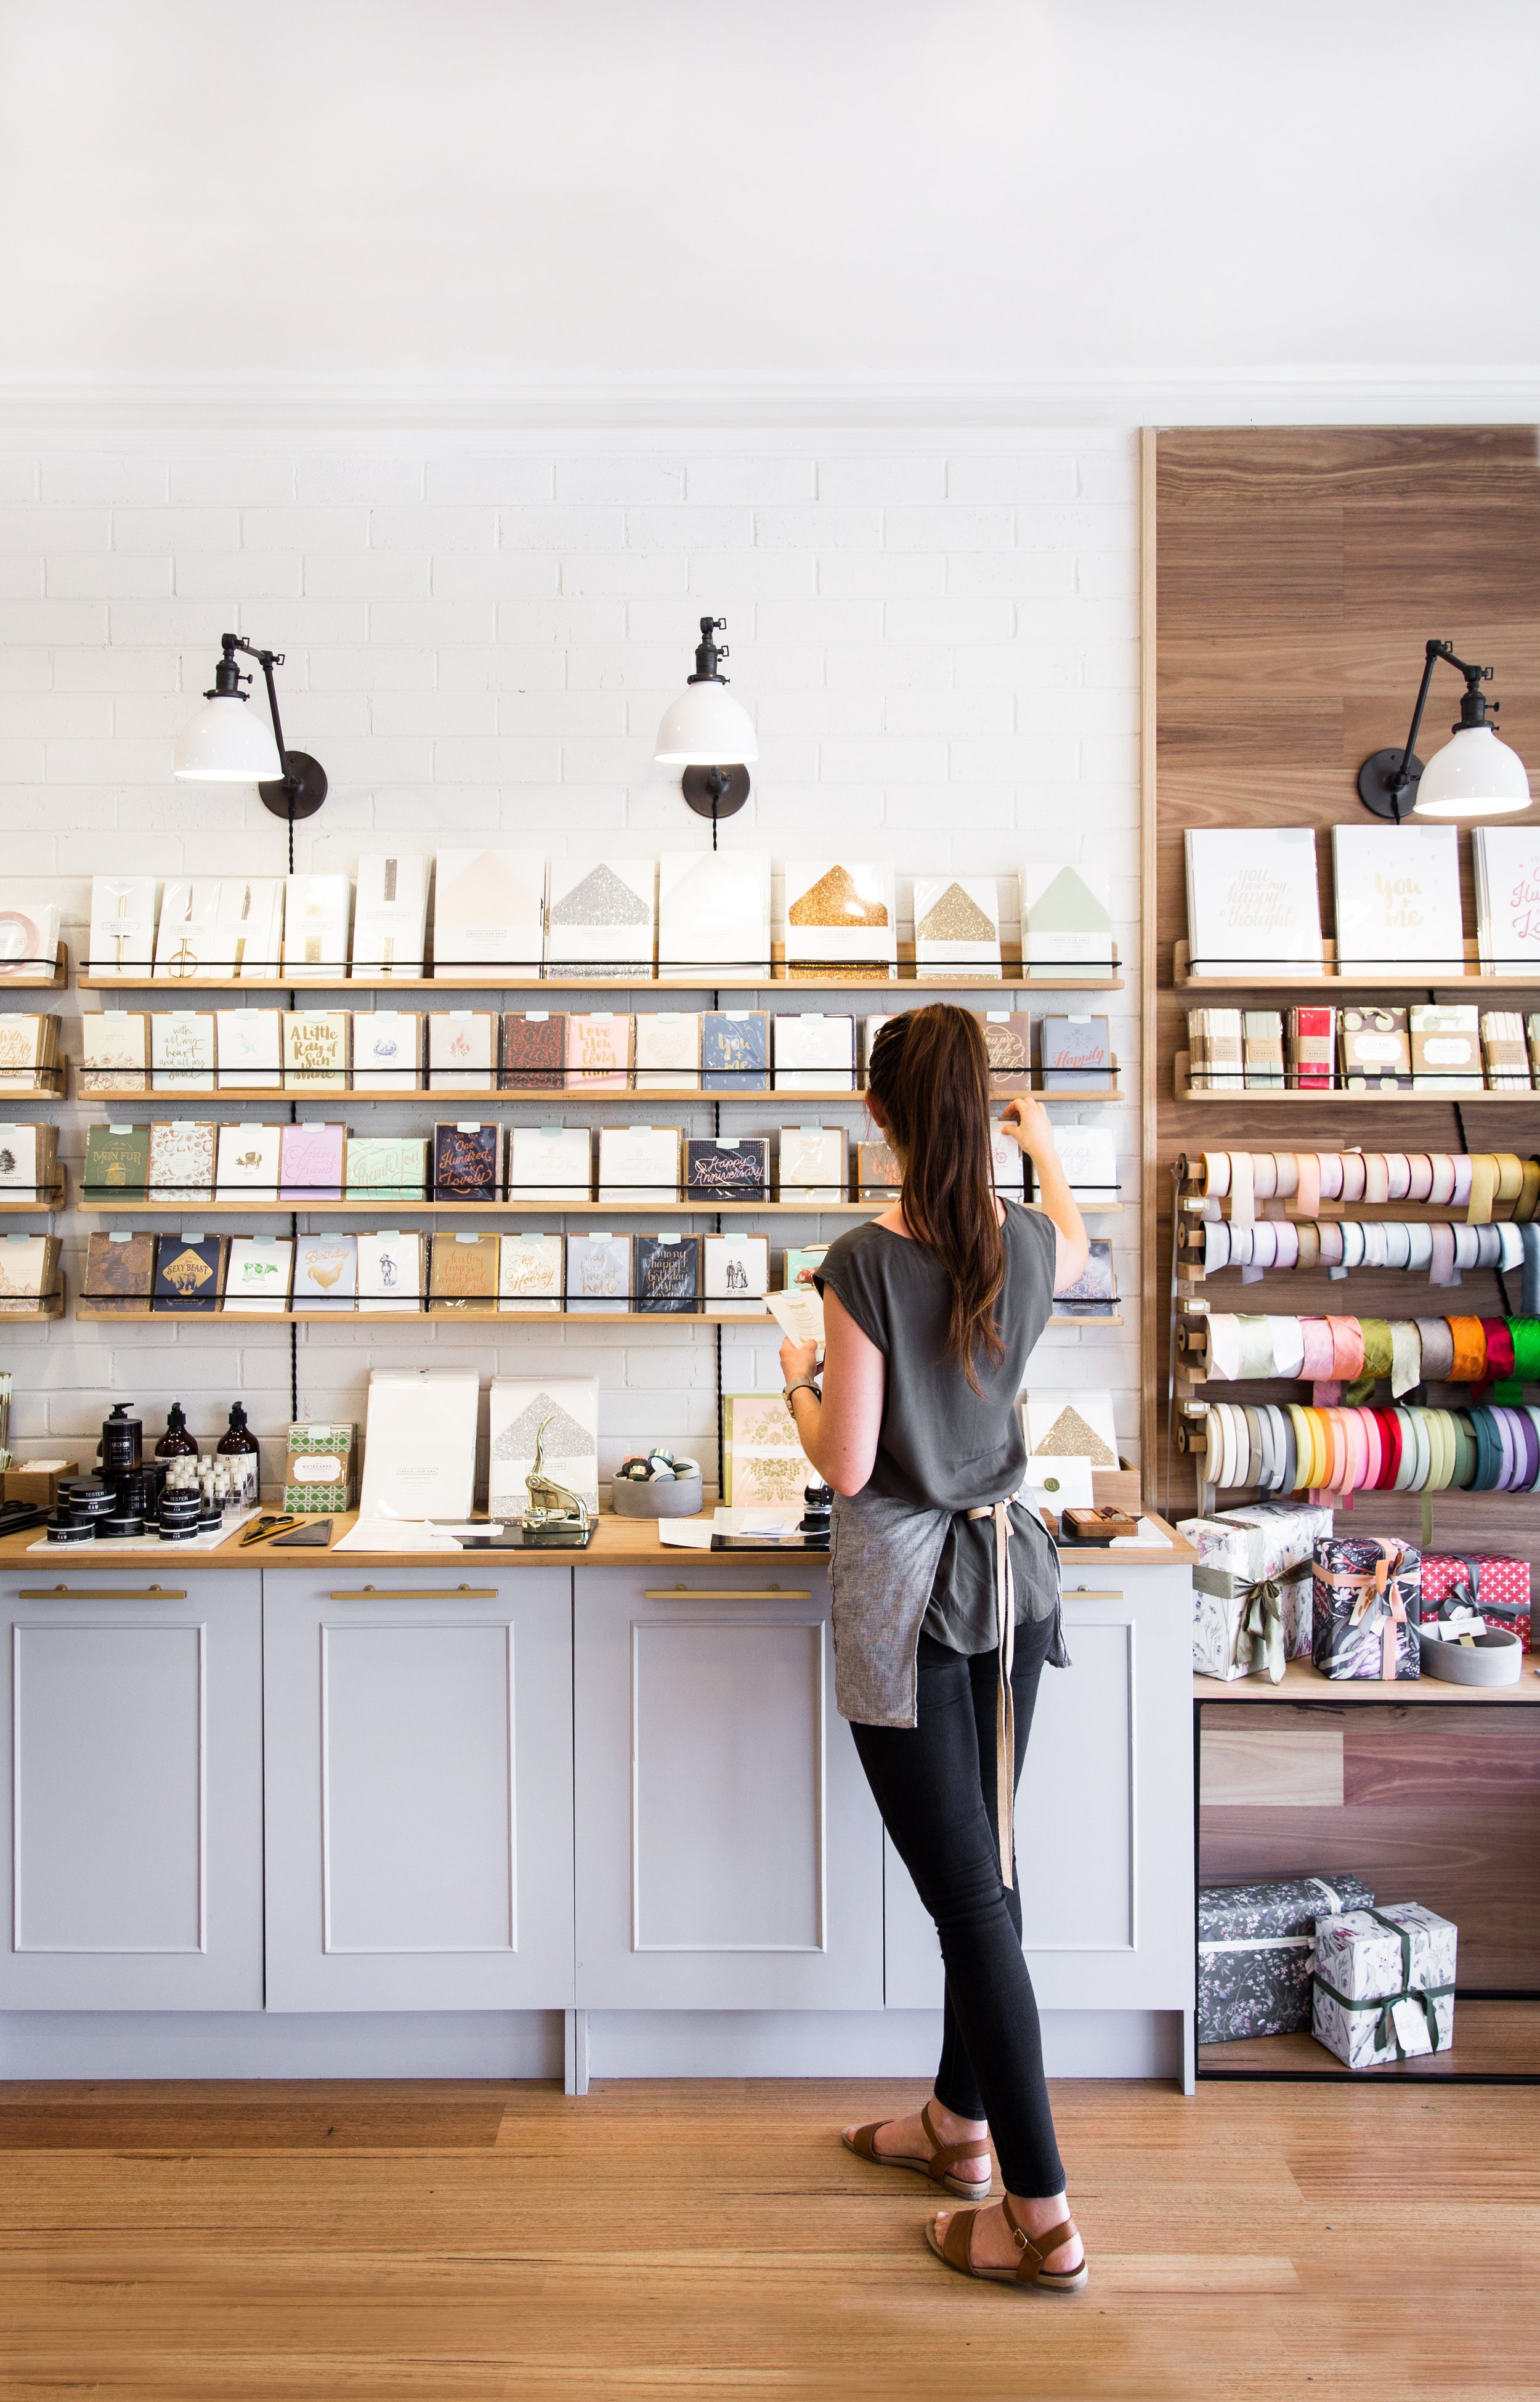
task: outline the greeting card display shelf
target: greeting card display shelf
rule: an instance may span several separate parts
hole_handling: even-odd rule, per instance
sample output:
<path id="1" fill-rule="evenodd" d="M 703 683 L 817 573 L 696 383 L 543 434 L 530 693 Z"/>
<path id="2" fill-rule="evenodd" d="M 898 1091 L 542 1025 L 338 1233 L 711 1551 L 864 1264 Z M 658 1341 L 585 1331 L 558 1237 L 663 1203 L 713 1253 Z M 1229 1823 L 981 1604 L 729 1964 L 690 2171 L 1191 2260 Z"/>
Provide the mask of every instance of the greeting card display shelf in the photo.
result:
<path id="1" fill-rule="evenodd" d="M 295 1080 L 280 1087 L 169 1088 L 152 1084 L 133 1092 L 121 1088 L 88 1096 L 95 1100 L 190 1100 L 202 1102 L 310 1100 L 323 1102 L 496 1102 L 564 1107 L 571 1103 L 639 1102 L 755 1105 L 771 1110 L 779 1105 L 824 1106 L 865 1102 L 866 1085 L 832 1093 L 785 1085 L 765 1090 L 716 1091 L 689 1085 L 639 1090 L 612 1085 L 597 1089 L 576 1086 L 544 1089 L 417 1087 L 392 1091 L 333 1085 L 318 1088 Z M 1124 1097 L 1118 1083 L 1075 1091 L 1045 1090 L 1035 1076 L 1030 1094 L 1046 1103 L 1105 1103 Z M 996 1097 L 1002 1104 L 1015 1096 L 1004 1092 Z"/>
<path id="2" fill-rule="evenodd" d="M 1319 971 L 1286 962 L 1266 963 L 1217 974 L 1194 974 L 1191 969 L 1189 942 L 1179 937 L 1174 944 L 1173 982 L 1176 989 L 1190 993 L 1283 989 L 1291 995 L 1336 995 L 1361 990 L 1414 992 L 1457 986 L 1462 995 L 1540 990 L 1540 965 L 1496 973 L 1483 971 L 1476 940 L 1464 937 L 1463 963 L 1450 961 L 1434 974 L 1421 973 L 1403 964 L 1365 973 L 1341 971 L 1337 964 L 1334 940 L 1323 939 L 1324 967 Z"/>
<path id="3" fill-rule="evenodd" d="M 109 1306 L 93 1304 L 83 1296 L 76 1300 L 75 1316 L 96 1322 L 112 1319 L 201 1324 L 237 1321 L 252 1323 L 378 1323 L 474 1322 L 545 1325 L 556 1322 L 590 1324 L 635 1323 L 667 1326 L 695 1324 L 760 1326 L 773 1322 L 770 1311 L 667 1310 L 663 1309 L 620 1311 L 445 1306 L 441 1305 L 397 1310 L 378 1307 L 271 1311 L 219 1307 L 213 1310 L 188 1310 L 139 1305 Z M 1050 1328 L 1124 1325 L 1121 1316 L 1088 1319 L 1052 1315 L 1047 1322 Z"/>
<path id="4" fill-rule="evenodd" d="M 61 940 L 51 974 L 43 970 L 39 963 L 29 963 L 18 969 L 8 969 L 0 974 L 0 989 L 59 990 L 66 987 L 69 978 L 69 964 L 66 946 Z"/>
<path id="5" fill-rule="evenodd" d="M 67 1207 L 67 1187 L 65 1172 L 61 1166 L 54 1185 L 34 1190 L 31 1197 L 20 1198 L 11 1194 L 0 1199 L 0 1215 L 33 1215 L 51 1213 Z"/>
<path id="6" fill-rule="evenodd" d="M 11 1102 L 43 1099 L 60 1099 L 65 1097 L 65 1071 L 68 1062 L 62 1059 L 54 1068 L 36 1071 L 30 1081 L 22 1083 L 0 1081 L 0 1117 Z M 8 1069 L 3 1071 L 4 1078 L 15 1077 L 20 1071 Z"/>
<path id="7" fill-rule="evenodd" d="M 891 1206 L 895 1194 L 870 1200 L 727 1200 L 709 1194 L 693 1199 L 663 1198 L 633 1200 L 474 1198 L 458 1201 L 410 1198 L 380 1193 L 351 1199 L 310 1198 L 289 1193 L 269 1200 L 246 1191 L 240 1199 L 150 1199 L 133 1192 L 107 1200 L 89 1189 L 83 1191 L 79 1207 L 88 1214 L 151 1214 L 175 1216 L 187 1224 L 210 1215 L 268 1215 L 276 1212 L 379 1217 L 382 1212 L 486 1213 L 529 1217 L 583 1216 L 602 1218 L 647 1215 L 868 1215 Z"/>
<path id="8" fill-rule="evenodd" d="M 1480 1106 L 1519 1105 L 1535 1111 L 1538 1097 L 1533 1089 L 1500 1090 L 1483 1088 L 1437 1090 L 1426 1088 L 1394 1092 L 1348 1090 L 1344 1088 L 1235 1086 L 1218 1091 L 1191 1085 L 1189 1052 L 1176 1051 L 1174 1065 L 1175 1098 L 1179 1101 L 1236 1107 L 1311 1105 L 1332 1106 L 1385 1105 L 1414 1108 L 1453 1103 Z"/>
<path id="9" fill-rule="evenodd" d="M 24 1301 L 0 1300 L 0 1332 L 13 1324 L 61 1318 L 63 1315 L 65 1295 L 62 1282 L 58 1290 L 37 1301 Z"/>
<path id="10" fill-rule="evenodd" d="M 866 963 L 845 971 L 788 971 L 778 944 L 768 971 L 700 963 L 693 979 L 676 970 L 662 977 L 653 970 L 626 977 L 597 966 L 590 975 L 509 972 L 490 963 L 478 975 L 370 976 L 340 964 L 329 981 L 310 973 L 301 976 L 157 975 L 147 965 L 143 974 L 98 973 L 93 961 L 84 961 L 78 982 L 82 990 L 281 992 L 292 990 L 468 993 L 478 991 L 576 992 L 645 990 L 651 994 L 777 990 L 832 993 L 898 988 L 934 996 L 956 989 L 1067 991 L 1111 991 L 1124 988 L 1115 947 L 1110 973 L 1086 973 L 1070 965 L 1028 974 L 1018 957 L 1005 958 L 1001 969 L 942 977 L 917 975 L 911 946 L 901 944 L 896 976 Z"/>

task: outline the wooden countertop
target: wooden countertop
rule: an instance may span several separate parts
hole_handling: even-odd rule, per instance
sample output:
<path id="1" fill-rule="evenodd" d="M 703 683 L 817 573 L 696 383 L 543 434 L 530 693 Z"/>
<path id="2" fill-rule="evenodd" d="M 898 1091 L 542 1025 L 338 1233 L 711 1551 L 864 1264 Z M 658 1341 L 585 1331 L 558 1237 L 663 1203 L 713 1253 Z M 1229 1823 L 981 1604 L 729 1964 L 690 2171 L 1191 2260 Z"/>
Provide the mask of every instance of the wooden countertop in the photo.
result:
<path id="1" fill-rule="evenodd" d="M 1533 1654 L 1525 1653 L 1519 1683 L 1503 1687 L 1469 1687 L 1428 1676 L 1405 1680 L 1332 1679 L 1320 1673 L 1306 1659 L 1288 1662 L 1281 1683 L 1274 1685 L 1262 1676 L 1253 1676 L 1229 1682 L 1195 1675 L 1193 1682 L 1194 1701 L 1211 1705 L 1308 1702 L 1330 1705 L 1475 1705 L 1498 1704 L 1540 1705 L 1540 1664 Z"/>
<path id="2" fill-rule="evenodd" d="M 827 1554 L 780 1551 L 772 1544 L 758 1552 L 715 1553 L 662 1545 L 655 1522 L 624 1519 L 607 1512 L 600 1514 L 590 1544 L 584 1551 L 546 1550 L 466 1553 L 349 1550 L 340 1555 L 348 1567 L 423 1570 L 437 1575 L 461 1564 L 480 1573 L 490 1567 L 573 1567 L 708 1569 L 715 1576 L 736 1564 L 761 1568 L 773 1557 L 803 1573 L 826 1568 Z M 130 1551 L 64 1544 L 30 1552 L 42 1534 L 41 1526 L 0 1539 L 0 1564 L 70 1581 L 80 1577 L 221 1568 L 306 1569 L 336 1555 L 336 1540 L 355 1523 L 356 1512 L 335 1517 L 330 1546 L 275 1549 L 269 1541 L 241 1549 L 239 1532 L 209 1551 L 169 1545 Z M 1099 1573 L 1124 1567 L 1186 1566 L 1197 1555 L 1175 1535 L 1169 1548 L 1089 1549 L 1063 1555 L 1065 1589 L 1072 1594 L 1081 1570 L 1090 1567 Z M 1147 1512 L 1159 1526 L 1165 1523 Z"/>

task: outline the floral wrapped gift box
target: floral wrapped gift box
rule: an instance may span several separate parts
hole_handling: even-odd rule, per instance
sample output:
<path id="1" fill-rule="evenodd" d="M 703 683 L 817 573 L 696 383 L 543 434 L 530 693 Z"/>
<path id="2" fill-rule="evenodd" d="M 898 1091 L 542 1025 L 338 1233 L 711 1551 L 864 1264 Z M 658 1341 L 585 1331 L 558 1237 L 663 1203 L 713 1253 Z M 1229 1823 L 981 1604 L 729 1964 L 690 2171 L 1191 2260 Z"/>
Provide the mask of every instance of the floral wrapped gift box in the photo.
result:
<path id="1" fill-rule="evenodd" d="M 1318 1919 L 1372 1906 L 1373 1895 L 1356 1876 L 1334 1872 L 1329 1878 L 1309 1877 L 1203 1888 L 1198 1894 L 1197 2034 L 1200 2042 L 1220 2042 L 1311 2030 L 1313 1933 Z"/>
<path id="2" fill-rule="evenodd" d="M 1421 1652 L 1415 1630 L 1421 1616 L 1421 1554 L 1396 1539 L 1354 1538 L 1318 1539 L 1314 1549 L 1313 1658 L 1315 1667 L 1332 1679 L 1395 1680 L 1415 1678 L 1421 1675 Z"/>
<path id="3" fill-rule="evenodd" d="M 1416 1904 L 1388 1904 L 1377 1909 L 1358 1909 L 1317 1922 L 1313 1975 L 1313 2030 L 1316 2039 L 1351 2068 L 1369 2067 L 1451 2048 L 1457 1932 L 1453 1924 Z"/>

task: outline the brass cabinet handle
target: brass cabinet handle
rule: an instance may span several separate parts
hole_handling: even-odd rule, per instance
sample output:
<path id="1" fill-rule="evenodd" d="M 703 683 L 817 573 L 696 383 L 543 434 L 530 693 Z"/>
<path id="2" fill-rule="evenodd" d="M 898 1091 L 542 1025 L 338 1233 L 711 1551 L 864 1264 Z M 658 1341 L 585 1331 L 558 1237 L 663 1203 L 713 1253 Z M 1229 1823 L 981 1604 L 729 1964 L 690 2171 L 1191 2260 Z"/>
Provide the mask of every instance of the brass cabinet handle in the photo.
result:
<path id="1" fill-rule="evenodd" d="M 1125 1597 L 1121 1590 L 1101 1590 L 1082 1587 L 1061 1587 L 1062 1598 L 1080 1598 L 1103 1600 L 1121 1600 Z"/>
<path id="2" fill-rule="evenodd" d="M 474 1588 L 463 1584 L 452 1589 L 432 1588 L 378 1588 L 369 1583 L 361 1589 L 333 1590 L 328 1596 L 332 1601 L 407 1599 L 416 1600 L 443 1600 L 494 1599 L 499 1598 L 496 1588 Z"/>
<path id="3" fill-rule="evenodd" d="M 20 1588 L 18 1598 L 26 1601 L 59 1598 L 110 1601 L 142 1601 L 182 1600 L 188 1597 L 185 1589 L 165 1589 L 154 1584 L 146 1588 L 112 1591 L 86 1591 L 60 1585 L 50 1588 Z"/>
<path id="4" fill-rule="evenodd" d="M 644 1589 L 643 1597 L 651 1601 L 669 1601 L 687 1598 L 719 1601 L 810 1601 L 813 1597 L 810 1590 L 786 1589 L 775 1586 L 763 1590 L 737 1588 L 700 1588 L 681 1584 L 668 1589 Z"/>

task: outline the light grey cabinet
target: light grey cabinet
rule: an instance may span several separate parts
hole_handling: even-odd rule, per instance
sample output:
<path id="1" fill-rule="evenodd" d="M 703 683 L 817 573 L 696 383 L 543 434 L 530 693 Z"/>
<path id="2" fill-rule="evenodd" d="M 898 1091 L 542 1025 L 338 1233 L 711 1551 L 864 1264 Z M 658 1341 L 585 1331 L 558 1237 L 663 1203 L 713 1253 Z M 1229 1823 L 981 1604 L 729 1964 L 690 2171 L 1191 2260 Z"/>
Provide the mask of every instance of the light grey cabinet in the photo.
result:
<path id="1" fill-rule="evenodd" d="M 35 1568 L 2 1581 L 8 1693 L 0 1814 L 8 1890 L 5 1944 L 0 1949 L 0 2008 L 29 2009 L 247 2011 L 262 2009 L 262 1748 L 260 1585 L 255 1572 L 183 1572 L 159 1561 L 96 1567 L 42 1558 Z"/>
<path id="2" fill-rule="evenodd" d="M 882 2007 L 882 1830 L 847 1730 L 835 1712 L 825 1569 L 795 1560 L 675 1565 L 653 1572 L 584 1568 L 577 1578 L 574 1631 L 578 2005 L 597 2009 L 867 2009 Z"/>
<path id="3" fill-rule="evenodd" d="M 1192 1963 L 1191 1586 L 1189 1569 L 1143 1567 L 1077 1572 L 1066 1562 L 1065 1619 L 1072 1668 L 1044 1668 L 1017 1801 L 1015 1827 L 1025 1950 L 1039 2004 L 1045 2009 L 1179 2010 L 1191 2008 Z M 887 1999 L 889 2008 L 938 2008 L 943 1992 L 935 1928 L 890 1843 L 885 1846 Z"/>
<path id="4" fill-rule="evenodd" d="M 287 1570 L 265 1574 L 268 2007 L 282 2011 L 562 2008 L 572 2004 L 571 1571 L 564 1567 L 482 1571 L 457 1559 L 412 1572 L 348 1571 L 344 1558 L 317 1576 Z"/>

